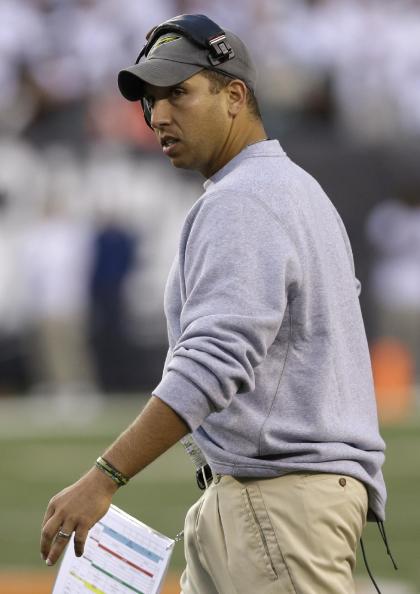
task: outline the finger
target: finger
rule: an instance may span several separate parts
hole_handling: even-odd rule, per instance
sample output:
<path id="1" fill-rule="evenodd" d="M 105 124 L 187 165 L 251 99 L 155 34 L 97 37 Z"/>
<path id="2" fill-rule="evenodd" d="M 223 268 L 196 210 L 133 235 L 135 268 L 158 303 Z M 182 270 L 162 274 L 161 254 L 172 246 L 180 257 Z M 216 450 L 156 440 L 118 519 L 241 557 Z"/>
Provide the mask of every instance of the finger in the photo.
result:
<path id="1" fill-rule="evenodd" d="M 54 565 L 57 561 L 68 543 L 70 539 L 74 529 L 73 525 L 67 523 L 60 527 L 56 534 L 51 546 L 46 563 L 49 565 Z"/>
<path id="2" fill-rule="evenodd" d="M 48 521 L 54 514 L 55 510 L 55 506 L 53 502 L 51 500 L 45 512 L 41 527 L 43 528 Z"/>
<path id="3" fill-rule="evenodd" d="M 42 558 L 45 560 L 47 559 L 53 542 L 56 535 L 62 523 L 62 520 L 59 514 L 54 514 L 47 520 L 43 527 L 41 532 L 41 536 L 40 549 Z"/>
<path id="4" fill-rule="evenodd" d="M 86 541 L 88 535 L 89 529 L 82 524 L 79 524 L 76 529 L 74 539 L 74 552 L 77 557 L 81 557 L 83 554 Z"/>

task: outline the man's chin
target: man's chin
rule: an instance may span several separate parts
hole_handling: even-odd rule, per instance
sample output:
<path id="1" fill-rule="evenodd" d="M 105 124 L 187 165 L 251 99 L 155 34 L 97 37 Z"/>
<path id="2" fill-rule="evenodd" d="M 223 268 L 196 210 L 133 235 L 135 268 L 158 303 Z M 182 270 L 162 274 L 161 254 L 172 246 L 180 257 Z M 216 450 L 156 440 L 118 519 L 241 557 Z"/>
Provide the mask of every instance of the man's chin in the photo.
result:
<path id="1" fill-rule="evenodd" d="M 170 160 L 173 167 L 183 169 L 190 170 L 194 170 L 198 168 L 193 164 L 193 163 L 181 158 L 182 157 L 171 157 Z"/>

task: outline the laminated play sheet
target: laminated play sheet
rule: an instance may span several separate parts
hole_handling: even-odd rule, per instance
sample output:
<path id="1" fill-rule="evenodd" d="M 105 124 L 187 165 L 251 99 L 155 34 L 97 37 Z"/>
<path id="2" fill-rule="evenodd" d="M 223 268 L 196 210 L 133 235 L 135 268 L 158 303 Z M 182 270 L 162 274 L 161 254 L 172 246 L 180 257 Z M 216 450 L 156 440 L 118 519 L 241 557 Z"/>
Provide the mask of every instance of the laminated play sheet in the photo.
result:
<path id="1" fill-rule="evenodd" d="M 156 594 L 160 592 L 174 546 L 175 541 L 161 534 L 112 505 L 107 513 L 90 531 L 87 539 L 83 556 L 78 558 L 74 555 L 73 535 L 66 549 L 55 583 L 52 594 L 87 594 L 91 592 L 98 594 Z"/>

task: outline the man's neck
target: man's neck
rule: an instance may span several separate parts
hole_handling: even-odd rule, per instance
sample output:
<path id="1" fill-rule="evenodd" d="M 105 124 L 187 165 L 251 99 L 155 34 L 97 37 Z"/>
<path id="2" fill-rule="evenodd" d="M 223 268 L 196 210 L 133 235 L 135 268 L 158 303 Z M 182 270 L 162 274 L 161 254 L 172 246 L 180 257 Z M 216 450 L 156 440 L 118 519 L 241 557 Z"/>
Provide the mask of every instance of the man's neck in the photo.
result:
<path id="1" fill-rule="evenodd" d="M 206 178 L 209 178 L 222 168 L 248 146 L 262 141 L 267 140 L 267 135 L 261 120 L 257 119 L 248 125 L 239 127 L 236 131 L 233 126 L 231 132 L 228 136 L 217 158 L 206 170 L 201 172 Z"/>

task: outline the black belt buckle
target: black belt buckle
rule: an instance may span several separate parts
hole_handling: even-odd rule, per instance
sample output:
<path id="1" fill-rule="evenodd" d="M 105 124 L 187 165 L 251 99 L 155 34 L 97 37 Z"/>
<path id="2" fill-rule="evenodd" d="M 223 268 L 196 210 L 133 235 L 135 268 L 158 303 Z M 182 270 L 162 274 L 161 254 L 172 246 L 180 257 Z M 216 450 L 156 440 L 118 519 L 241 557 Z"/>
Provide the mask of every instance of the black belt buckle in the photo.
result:
<path id="1" fill-rule="evenodd" d="M 210 466 L 207 464 L 196 470 L 196 481 L 198 486 L 200 490 L 205 490 L 209 486 L 213 479 L 212 472 Z"/>

